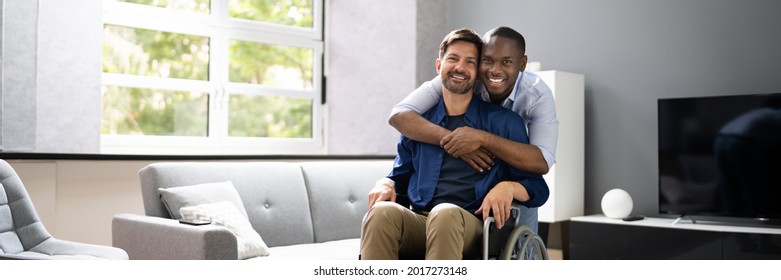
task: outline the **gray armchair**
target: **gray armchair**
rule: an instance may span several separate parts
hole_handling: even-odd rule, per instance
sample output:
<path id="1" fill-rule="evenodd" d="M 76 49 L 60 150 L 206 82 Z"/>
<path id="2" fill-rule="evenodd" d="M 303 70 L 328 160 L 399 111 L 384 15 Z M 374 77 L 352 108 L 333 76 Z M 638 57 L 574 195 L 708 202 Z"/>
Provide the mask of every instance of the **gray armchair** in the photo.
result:
<path id="1" fill-rule="evenodd" d="M 22 182 L 14 170 L 7 162 L 0 160 L 0 259 L 113 259 L 128 260 L 128 255 L 124 250 L 112 247 L 67 241 L 54 238 L 48 232 L 40 220 Z"/>

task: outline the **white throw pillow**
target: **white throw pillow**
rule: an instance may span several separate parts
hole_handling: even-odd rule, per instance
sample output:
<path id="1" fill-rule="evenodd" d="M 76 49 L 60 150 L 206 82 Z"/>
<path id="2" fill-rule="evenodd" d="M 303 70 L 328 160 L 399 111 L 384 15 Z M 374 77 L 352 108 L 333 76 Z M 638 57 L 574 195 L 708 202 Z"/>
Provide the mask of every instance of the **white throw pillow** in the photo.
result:
<path id="1" fill-rule="evenodd" d="M 242 215 L 232 202 L 224 201 L 223 202 L 211 203 L 188 207 L 184 207 L 179 210 L 183 219 L 204 220 L 210 221 L 215 225 L 225 227 L 236 235 L 237 241 L 239 259 L 245 259 L 260 256 L 267 256 L 270 254 L 269 249 L 258 233 L 254 230 L 249 222 L 248 218 Z"/>
<path id="2" fill-rule="evenodd" d="M 170 216 L 177 220 L 182 218 L 179 209 L 183 207 L 194 206 L 202 204 L 229 201 L 233 203 L 244 217 L 248 217 L 240 196 L 231 181 L 224 181 L 226 182 L 209 183 L 186 186 L 163 188 L 158 189 L 162 200 L 169 212 Z"/>

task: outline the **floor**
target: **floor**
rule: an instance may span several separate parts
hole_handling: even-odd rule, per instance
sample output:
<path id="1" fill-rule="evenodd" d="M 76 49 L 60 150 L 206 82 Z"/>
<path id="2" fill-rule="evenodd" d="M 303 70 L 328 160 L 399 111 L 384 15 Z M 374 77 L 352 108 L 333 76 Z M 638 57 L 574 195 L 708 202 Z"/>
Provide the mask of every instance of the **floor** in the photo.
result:
<path id="1" fill-rule="evenodd" d="M 547 249 L 550 261 L 551 260 L 563 260 L 563 254 L 562 250 L 558 249 L 549 249 L 551 248 Z"/>

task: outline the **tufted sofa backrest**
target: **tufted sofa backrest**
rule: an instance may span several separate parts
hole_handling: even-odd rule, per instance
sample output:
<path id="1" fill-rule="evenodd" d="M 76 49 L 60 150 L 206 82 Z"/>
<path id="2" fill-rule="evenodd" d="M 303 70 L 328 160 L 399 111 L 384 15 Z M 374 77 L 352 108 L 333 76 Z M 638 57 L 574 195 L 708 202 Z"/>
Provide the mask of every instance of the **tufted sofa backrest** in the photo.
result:
<path id="1" fill-rule="evenodd" d="M 364 215 L 368 209 L 368 194 L 376 181 L 388 175 L 393 167 L 393 160 L 336 160 L 338 161 L 302 162 L 301 164 L 310 200 L 310 208 L 312 212 L 315 242 L 323 242 L 351 238 L 360 238 L 361 223 Z"/>

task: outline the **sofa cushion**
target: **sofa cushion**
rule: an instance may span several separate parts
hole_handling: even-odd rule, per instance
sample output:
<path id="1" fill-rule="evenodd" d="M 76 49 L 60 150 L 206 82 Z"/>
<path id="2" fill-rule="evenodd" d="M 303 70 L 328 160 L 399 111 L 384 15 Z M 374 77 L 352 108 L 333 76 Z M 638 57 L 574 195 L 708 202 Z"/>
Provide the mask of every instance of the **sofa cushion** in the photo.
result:
<path id="1" fill-rule="evenodd" d="M 221 202 L 211 203 L 181 208 L 180 213 L 183 218 L 193 220 L 206 220 L 217 226 L 223 226 L 232 232 L 237 237 L 238 259 L 244 259 L 260 256 L 266 256 L 270 254 L 268 248 L 259 234 L 253 229 L 246 216 L 239 211 L 233 203 L 226 201 Z"/>
<path id="2" fill-rule="evenodd" d="M 266 257 L 253 258 L 253 260 L 262 260 L 266 259 L 277 260 L 357 260 L 360 253 L 360 238 L 354 238 L 327 242 L 271 247 L 269 250 L 273 253 Z"/>
<path id="3" fill-rule="evenodd" d="M 346 160 L 340 161 L 306 162 L 301 163 L 309 194 L 313 221 L 315 242 L 321 242 L 360 237 L 362 219 L 368 209 L 368 194 L 375 182 L 379 179 L 387 176 L 391 171 L 393 162 L 386 160 Z"/>
<path id="4" fill-rule="evenodd" d="M 183 218 L 180 214 L 180 209 L 184 207 L 194 206 L 203 204 L 227 201 L 235 205 L 238 211 L 246 218 L 247 214 L 241 199 L 233 184 L 229 181 L 224 182 L 208 183 L 186 186 L 166 188 L 159 188 L 158 190 L 170 216 L 177 220 Z"/>

